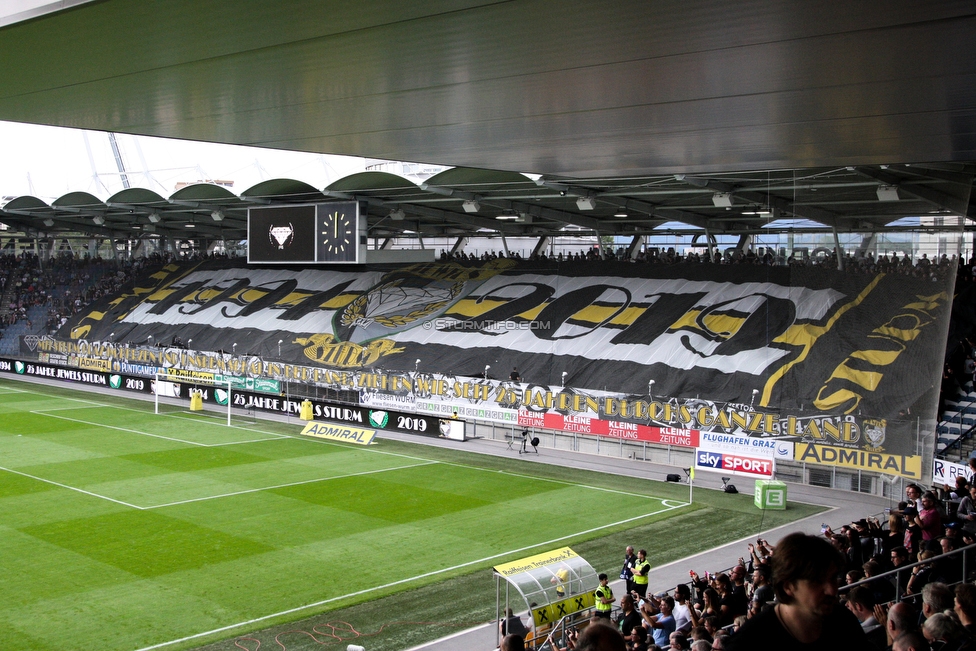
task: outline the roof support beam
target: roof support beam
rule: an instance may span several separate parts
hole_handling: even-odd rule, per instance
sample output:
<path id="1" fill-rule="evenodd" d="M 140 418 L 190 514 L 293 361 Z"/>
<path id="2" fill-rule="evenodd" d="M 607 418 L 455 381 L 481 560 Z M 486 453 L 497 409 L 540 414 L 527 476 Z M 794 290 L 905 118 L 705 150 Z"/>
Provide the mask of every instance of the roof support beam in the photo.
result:
<path id="1" fill-rule="evenodd" d="M 549 242 L 549 236 L 544 236 L 539 239 L 536 245 L 533 249 L 531 256 L 533 257 L 541 254 L 545 249 Z"/>
<path id="2" fill-rule="evenodd" d="M 932 204 L 941 209 L 948 210 L 959 216 L 966 216 L 969 207 L 970 197 L 961 198 L 944 193 L 927 186 L 904 182 L 905 178 L 884 170 L 867 167 L 856 167 L 855 171 L 860 175 L 877 180 L 886 185 L 896 186 L 900 192 L 904 192 Z M 971 194 L 972 185 L 971 181 L 968 188 Z"/>

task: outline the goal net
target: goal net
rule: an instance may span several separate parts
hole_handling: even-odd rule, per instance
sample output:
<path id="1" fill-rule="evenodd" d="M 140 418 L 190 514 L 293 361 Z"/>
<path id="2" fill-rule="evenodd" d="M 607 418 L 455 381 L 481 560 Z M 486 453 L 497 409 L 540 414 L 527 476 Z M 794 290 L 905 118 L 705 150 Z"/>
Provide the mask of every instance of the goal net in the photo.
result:
<path id="1" fill-rule="evenodd" d="M 152 388 L 154 396 L 154 410 L 155 414 L 179 412 L 203 412 L 226 414 L 226 423 L 229 427 L 232 423 L 233 390 L 231 381 L 208 374 L 203 374 L 171 369 L 156 372 Z"/>

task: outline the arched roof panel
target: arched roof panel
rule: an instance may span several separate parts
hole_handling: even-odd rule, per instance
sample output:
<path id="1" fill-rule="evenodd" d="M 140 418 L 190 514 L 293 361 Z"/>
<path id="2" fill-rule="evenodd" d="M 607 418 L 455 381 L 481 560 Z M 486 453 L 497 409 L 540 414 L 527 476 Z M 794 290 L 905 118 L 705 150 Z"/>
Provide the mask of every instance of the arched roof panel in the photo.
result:
<path id="1" fill-rule="evenodd" d="M 182 188 L 169 197 L 171 201 L 211 201 L 230 200 L 237 201 L 238 197 L 231 191 L 221 186 L 210 183 L 197 183 Z"/>
<path id="2" fill-rule="evenodd" d="M 66 194 L 53 201 L 52 206 L 56 208 L 102 209 L 103 210 L 109 208 L 102 200 L 89 193 L 79 191 Z"/>
<path id="3" fill-rule="evenodd" d="M 150 204 L 167 203 L 166 199 L 157 193 L 151 190 L 143 188 L 127 188 L 113 195 L 106 200 L 107 204 Z"/>
<path id="4" fill-rule="evenodd" d="M 285 178 L 262 181 L 241 193 L 241 199 L 264 198 L 292 202 L 320 202 L 326 199 L 325 195 L 314 187 L 302 181 Z"/>
<path id="5" fill-rule="evenodd" d="M 52 208 L 49 204 L 36 197 L 28 195 L 22 195 L 14 198 L 2 206 L 3 209 L 12 211 L 17 210 L 42 210 Z"/>
<path id="6" fill-rule="evenodd" d="M 453 187 L 475 185 L 489 185 L 493 186 L 504 185 L 516 185 L 535 184 L 532 180 L 520 173 L 514 172 L 480 169 L 465 167 L 454 167 L 427 179 L 429 185 Z"/>
<path id="7" fill-rule="evenodd" d="M 419 192 L 419 187 L 413 181 L 401 176 L 385 172 L 368 171 L 350 175 L 337 180 L 327 187 L 325 191 L 350 192 L 369 191 L 374 192 L 392 194 L 398 191 Z"/>

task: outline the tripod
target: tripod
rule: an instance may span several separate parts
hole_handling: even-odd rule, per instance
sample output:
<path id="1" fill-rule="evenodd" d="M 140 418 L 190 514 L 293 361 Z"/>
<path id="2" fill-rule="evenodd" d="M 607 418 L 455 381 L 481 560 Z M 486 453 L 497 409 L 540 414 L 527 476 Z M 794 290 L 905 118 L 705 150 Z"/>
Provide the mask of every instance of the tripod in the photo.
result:
<path id="1" fill-rule="evenodd" d="M 518 454 L 527 454 L 531 452 L 539 453 L 537 447 L 540 441 L 537 436 L 530 439 L 528 430 L 523 430 L 521 434 L 521 447 Z M 533 449 L 531 451 L 527 449 L 527 445 L 531 445 Z"/>

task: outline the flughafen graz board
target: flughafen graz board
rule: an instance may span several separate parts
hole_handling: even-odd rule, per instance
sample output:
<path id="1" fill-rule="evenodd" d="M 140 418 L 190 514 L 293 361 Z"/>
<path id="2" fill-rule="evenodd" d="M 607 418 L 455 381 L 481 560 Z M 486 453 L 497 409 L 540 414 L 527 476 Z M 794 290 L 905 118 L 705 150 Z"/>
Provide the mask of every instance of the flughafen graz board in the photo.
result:
<path id="1" fill-rule="evenodd" d="M 916 441 L 918 424 L 934 417 L 946 340 L 953 274 L 941 269 L 922 275 L 843 272 L 822 267 L 685 264 L 672 266 L 607 262 L 541 263 L 502 259 L 474 263 L 440 262 L 394 267 L 249 267 L 237 260 L 168 266 L 73 316 L 55 337 L 37 342 L 39 354 L 107 358 L 149 367 L 175 367 L 303 381 L 355 393 L 364 406 L 438 415 L 454 413 L 524 427 L 539 427 L 697 448 L 703 432 L 748 437 L 752 442 L 792 441 L 796 460 L 868 469 L 914 477 L 921 471 Z M 189 350 L 149 347 L 175 338 L 192 342 Z M 516 365 L 522 381 L 507 379 Z"/>

